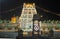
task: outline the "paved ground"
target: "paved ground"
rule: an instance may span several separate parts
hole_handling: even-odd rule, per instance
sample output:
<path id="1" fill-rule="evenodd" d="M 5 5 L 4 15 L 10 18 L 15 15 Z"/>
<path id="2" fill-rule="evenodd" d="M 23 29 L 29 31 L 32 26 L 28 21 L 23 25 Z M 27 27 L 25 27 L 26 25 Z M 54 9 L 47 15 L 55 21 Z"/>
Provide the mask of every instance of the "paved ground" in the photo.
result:
<path id="1" fill-rule="evenodd" d="M 42 36 L 36 37 L 32 36 L 34 37 L 25 37 L 13 38 L 0 38 L 1 39 L 60 39 L 60 37 L 44 37 Z"/>
<path id="2" fill-rule="evenodd" d="M 22 38 L 20 37 L 16 39 L 60 39 L 60 37 L 46 37 L 40 36 L 38 37 L 23 37 Z"/>
<path id="3" fill-rule="evenodd" d="M 1 39 L 17 39 L 15 38 L 0 38 Z"/>
<path id="4" fill-rule="evenodd" d="M 52 37 L 46 36 L 48 37 L 44 36 L 34 37 L 35 36 L 31 37 L 23 37 L 19 39 L 60 39 L 60 32 L 55 32 L 54 35 L 54 37 Z M 16 36 L 19 34 L 16 32 L 0 32 L 0 37 L 6 37 L 4 38 L 0 38 L 0 39 L 16 39 Z M 6 38 L 7 37 L 9 38 Z M 14 37 L 15 38 L 13 38 L 13 37 Z"/>

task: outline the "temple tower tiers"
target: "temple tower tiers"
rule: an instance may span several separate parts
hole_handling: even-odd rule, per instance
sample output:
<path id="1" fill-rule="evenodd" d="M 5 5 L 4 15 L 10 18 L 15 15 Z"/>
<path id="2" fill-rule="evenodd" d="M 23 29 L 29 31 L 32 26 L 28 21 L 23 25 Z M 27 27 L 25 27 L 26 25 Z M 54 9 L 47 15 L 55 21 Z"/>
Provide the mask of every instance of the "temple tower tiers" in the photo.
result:
<path id="1" fill-rule="evenodd" d="M 33 15 L 36 14 L 37 14 L 36 8 L 35 7 L 35 3 L 30 3 L 32 4 L 26 3 L 24 3 L 23 6 L 21 15 L 19 19 L 20 26 L 20 30 L 21 29 L 24 31 L 32 31 L 33 27 Z"/>

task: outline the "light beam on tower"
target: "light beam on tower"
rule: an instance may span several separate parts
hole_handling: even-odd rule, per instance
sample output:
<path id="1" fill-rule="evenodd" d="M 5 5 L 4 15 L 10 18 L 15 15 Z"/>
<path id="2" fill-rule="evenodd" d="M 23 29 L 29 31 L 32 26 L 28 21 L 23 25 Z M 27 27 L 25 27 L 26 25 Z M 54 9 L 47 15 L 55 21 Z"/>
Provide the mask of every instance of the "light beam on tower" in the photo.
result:
<path id="1" fill-rule="evenodd" d="M 23 31 L 32 31 L 33 27 L 33 15 L 36 14 L 37 14 L 36 8 L 35 7 L 35 3 L 24 3 L 23 6 L 22 13 L 19 19 L 20 27 Z"/>

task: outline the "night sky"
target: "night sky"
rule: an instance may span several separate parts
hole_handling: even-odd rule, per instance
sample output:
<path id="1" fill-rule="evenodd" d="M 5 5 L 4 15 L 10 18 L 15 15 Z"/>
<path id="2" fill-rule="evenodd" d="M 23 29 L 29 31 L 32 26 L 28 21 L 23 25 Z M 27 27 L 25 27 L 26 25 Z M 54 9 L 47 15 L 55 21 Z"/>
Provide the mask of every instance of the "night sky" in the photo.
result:
<path id="1" fill-rule="evenodd" d="M 8 10 L 15 9 L 17 7 L 21 6 L 24 2 L 35 2 L 36 6 L 38 6 L 53 12 L 55 12 L 56 14 L 60 14 L 60 10 L 59 9 L 60 9 L 60 2 L 58 0 L 55 1 L 55 0 L 0 0 L 0 17 L 2 15 L 2 18 L 4 16 L 4 13 L 6 17 L 5 18 L 7 17 L 8 18 L 8 16 L 7 15 L 9 15 L 9 17 L 12 16 L 13 14 L 16 14 L 16 12 L 18 12 L 17 15 L 19 15 L 18 13 L 19 13 L 19 10 L 18 9 L 15 10 L 15 12 L 13 11 L 12 12 L 8 12 Z M 16 10 L 18 10 L 16 11 Z M 20 9 L 21 10 L 21 9 Z M 7 12 L 6 11 L 7 11 Z M 13 13 L 12 13 L 13 12 Z"/>

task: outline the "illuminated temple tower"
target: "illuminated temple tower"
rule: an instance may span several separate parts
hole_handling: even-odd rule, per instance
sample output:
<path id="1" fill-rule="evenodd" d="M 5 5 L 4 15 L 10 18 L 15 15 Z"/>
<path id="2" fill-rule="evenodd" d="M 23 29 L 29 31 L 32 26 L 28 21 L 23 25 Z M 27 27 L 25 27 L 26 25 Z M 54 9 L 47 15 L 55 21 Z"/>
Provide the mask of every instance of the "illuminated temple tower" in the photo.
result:
<path id="1" fill-rule="evenodd" d="M 36 8 L 35 7 L 35 3 L 30 3 L 32 4 L 26 3 L 24 3 L 23 6 L 22 12 L 20 18 L 19 17 L 20 29 L 22 29 L 24 31 L 32 31 L 33 27 L 33 15 L 36 14 L 37 14 Z"/>

